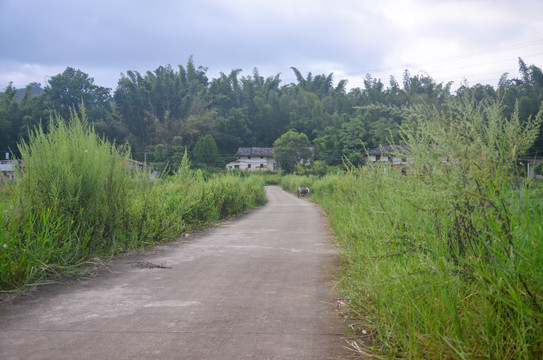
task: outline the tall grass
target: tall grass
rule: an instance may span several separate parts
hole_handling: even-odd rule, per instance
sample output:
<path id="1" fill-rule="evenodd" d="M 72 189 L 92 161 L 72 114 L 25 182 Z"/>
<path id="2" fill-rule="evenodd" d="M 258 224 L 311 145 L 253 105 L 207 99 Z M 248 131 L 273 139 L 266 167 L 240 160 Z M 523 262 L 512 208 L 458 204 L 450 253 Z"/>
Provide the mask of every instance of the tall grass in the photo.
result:
<path id="1" fill-rule="evenodd" d="M 19 202 L 17 206 L 23 217 L 25 213 L 38 214 L 49 213 L 54 219 L 64 219 L 73 230 L 77 229 L 81 243 L 72 245 L 83 250 L 87 247 L 95 248 L 110 247 L 109 243 L 122 235 L 115 232 L 122 229 L 119 225 L 128 212 L 129 202 L 130 177 L 129 156 L 127 148 L 119 147 L 97 137 L 87 122 L 85 116 L 81 117 L 74 113 L 69 124 L 57 117 L 51 121 L 48 134 L 44 133 L 41 126 L 32 133 L 28 142 L 23 142 L 19 147 L 24 166 L 19 172 L 21 182 L 17 193 Z M 58 238 L 60 242 L 74 240 L 69 238 Z"/>
<path id="2" fill-rule="evenodd" d="M 250 177 L 241 177 L 231 174 L 218 175 L 207 180 L 202 175 L 200 170 L 193 170 L 182 166 L 177 174 L 172 177 L 160 179 L 151 184 L 147 184 L 139 188 L 132 201 L 130 220 L 130 227 L 133 231 L 132 240 L 135 245 L 142 244 L 151 244 L 174 237 L 181 233 L 191 231 L 244 212 L 249 209 L 264 204 L 267 200 L 264 190 L 264 184 L 261 179 Z"/>
<path id="3" fill-rule="evenodd" d="M 417 359 L 441 358 L 464 359 L 534 359 L 543 357 L 543 205 L 540 186 L 532 183 L 525 184 L 515 174 L 515 157 L 527 147 L 540 119 L 530 124 L 519 124 L 515 114 L 509 119 L 502 118 L 497 102 L 483 105 L 452 103 L 448 114 L 425 109 L 417 111 L 423 118 L 405 134 L 414 161 L 406 177 L 389 168 L 376 167 L 354 170 L 345 175 L 330 175 L 312 184 L 313 198 L 322 204 L 328 214 L 342 251 L 343 271 L 339 285 L 345 297 L 350 299 L 353 312 L 364 318 L 375 333 L 376 355 Z M 303 179 L 286 179 L 287 183 L 307 181 Z"/>
<path id="4" fill-rule="evenodd" d="M 326 210 L 342 251 L 343 271 L 339 286 L 345 297 L 352 299 L 352 309 L 373 324 L 378 344 L 386 355 L 417 359 L 432 358 L 488 358 L 495 359 L 538 358 L 542 351 L 543 313 L 540 308 L 543 274 L 542 224 L 543 218 L 541 197 L 534 194 L 532 189 L 523 189 L 516 193 L 511 206 L 511 220 L 516 231 L 511 236 L 514 246 L 515 263 L 508 257 L 509 247 L 504 248 L 498 232 L 493 232 L 494 244 L 472 249 L 458 262 L 458 255 L 452 255 L 448 237 L 450 220 L 444 208 L 434 208 L 427 195 L 436 189 L 390 171 L 385 175 L 376 169 L 372 171 L 363 170 L 344 176 L 329 176 L 313 184 L 313 198 L 320 202 Z"/>
<path id="5" fill-rule="evenodd" d="M 151 181 L 146 173 L 132 167 L 127 149 L 99 139 L 87 122 L 84 113 L 80 116 L 74 113 L 68 123 L 57 117 L 51 120 L 50 132 L 45 134 L 40 127 L 31 135 L 29 141 L 20 145 L 24 168 L 20 169 L 18 183 L 9 188 L 3 188 L 0 197 L 0 292 L 42 282 L 44 280 L 73 269 L 97 256 L 110 256 L 119 252 L 173 239 L 183 233 L 240 213 L 266 202 L 263 179 L 241 177 L 229 174 L 205 179 L 200 170 L 192 170 L 186 155 L 179 170 L 174 176 Z"/>

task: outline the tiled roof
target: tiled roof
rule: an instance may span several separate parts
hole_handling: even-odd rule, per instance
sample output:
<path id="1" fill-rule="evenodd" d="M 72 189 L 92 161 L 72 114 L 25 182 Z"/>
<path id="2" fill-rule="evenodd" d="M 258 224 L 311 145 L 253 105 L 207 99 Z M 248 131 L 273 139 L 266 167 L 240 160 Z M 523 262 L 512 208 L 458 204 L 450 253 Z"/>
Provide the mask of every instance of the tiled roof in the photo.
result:
<path id="1" fill-rule="evenodd" d="M 274 151 L 275 150 L 271 147 L 241 147 L 243 148 L 238 148 L 237 155 L 238 156 L 260 156 L 273 157 Z"/>
<path id="2" fill-rule="evenodd" d="M 368 155 L 390 155 L 398 153 L 400 154 L 404 154 L 409 152 L 409 148 L 407 146 L 403 145 L 386 145 L 368 150 Z"/>

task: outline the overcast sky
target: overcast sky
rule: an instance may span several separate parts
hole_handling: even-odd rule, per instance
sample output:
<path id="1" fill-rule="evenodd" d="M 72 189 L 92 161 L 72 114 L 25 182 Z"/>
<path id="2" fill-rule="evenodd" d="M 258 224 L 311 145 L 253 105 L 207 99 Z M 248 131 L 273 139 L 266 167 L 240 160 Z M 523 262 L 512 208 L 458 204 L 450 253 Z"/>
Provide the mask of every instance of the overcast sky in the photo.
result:
<path id="1" fill-rule="evenodd" d="M 528 63 L 543 68 L 543 0 L 255 0 L 0 0 L 0 92 L 11 82 L 17 87 L 23 87 L 32 81 L 46 85 L 47 78 L 60 73 L 69 66 L 79 69 L 93 77 L 96 84 L 114 89 L 121 74 L 129 70 L 145 72 L 167 64 L 185 66 L 189 57 L 193 55 L 195 65 L 207 67 L 209 79 L 240 67 L 243 76 L 250 75 L 255 66 L 265 78 L 281 73 L 282 85 L 296 81 L 290 66 L 298 68 L 304 74 L 334 74 L 335 85 L 340 79 L 349 79 L 349 87 L 360 86 L 367 72 L 380 79 L 387 85 L 391 74 L 401 83 L 404 70 L 408 69 L 412 75 L 428 74 L 438 82 L 454 81 L 454 89 L 466 81 L 471 85 L 481 83 L 495 86 L 503 72 L 509 72 L 510 77 L 518 77 L 518 56 Z"/>

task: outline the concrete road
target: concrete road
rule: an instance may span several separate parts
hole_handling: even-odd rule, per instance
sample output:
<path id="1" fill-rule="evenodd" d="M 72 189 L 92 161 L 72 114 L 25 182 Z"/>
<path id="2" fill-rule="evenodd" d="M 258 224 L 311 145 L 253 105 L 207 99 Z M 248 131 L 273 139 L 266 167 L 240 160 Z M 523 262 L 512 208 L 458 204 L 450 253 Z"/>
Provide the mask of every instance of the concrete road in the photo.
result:
<path id="1" fill-rule="evenodd" d="M 334 247 L 330 245 L 325 218 L 318 208 L 310 202 L 285 192 L 278 187 L 269 187 L 268 204 L 238 219 L 221 224 L 207 231 L 153 249 L 154 254 L 126 256 L 114 261 L 109 271 L 94 278 L 68 284 L 48 286 L 32 295 L 0 304 L 0 359 L 349 359 L 354 353 L 347 349 L 343 320 L 336 312 L 335 295 L 332 288 L 337 259 Z"/>

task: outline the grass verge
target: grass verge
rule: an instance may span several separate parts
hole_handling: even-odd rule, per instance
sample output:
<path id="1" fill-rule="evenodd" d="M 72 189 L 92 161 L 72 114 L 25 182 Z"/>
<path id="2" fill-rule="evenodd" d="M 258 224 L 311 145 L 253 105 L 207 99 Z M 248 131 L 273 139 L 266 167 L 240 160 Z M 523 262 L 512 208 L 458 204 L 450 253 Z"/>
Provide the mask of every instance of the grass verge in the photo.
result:
<path id="1" fill-rule="evenodd" d="M 69 123 L 57 118 L 52 123 L 48 134 L 37 128 L 29 142 L 20 145 L 24 167 L 20 169 L 18 183 L 3 187 L 0 193 L 0 291 L 12 291 L 69 272 L 96 257 L 108 257 L 129 249 L 135 249 L 176 238 L 182 233 L 205 226 L 240 213 L 266 202 L 263 179 L 226 174 L 218 175 L 205 179 L 201 171 L 191 169 L 186 156 L 178 172 L 174 176 L 151 181 L 147 173 L 133 168 L 125 149 L 99 139 L 86 121 L 83 113 L 80 119 L 75 113 Z"/>

